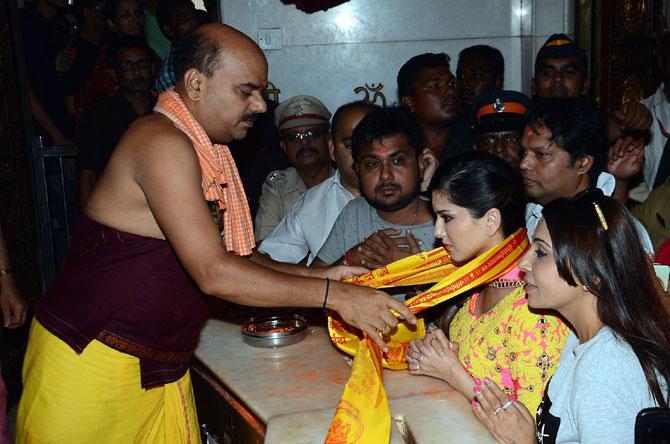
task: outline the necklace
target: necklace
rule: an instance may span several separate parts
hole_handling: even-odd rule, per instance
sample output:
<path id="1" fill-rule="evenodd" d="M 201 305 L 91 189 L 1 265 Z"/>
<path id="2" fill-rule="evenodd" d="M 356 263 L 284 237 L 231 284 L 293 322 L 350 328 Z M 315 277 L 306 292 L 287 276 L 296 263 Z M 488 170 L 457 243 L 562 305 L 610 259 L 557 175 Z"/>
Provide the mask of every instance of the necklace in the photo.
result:
<path id="1" fill-rule="evenodd" d="M 485 284 L 489 287 L 496 288 L 509 288 L 520 287 L 524 286 L 526 282 L 524 280 L 516 279 L 497 279 Z"/>
<path id="2" fill-rule="evenodd" d="M 417 202 L 417 205 L 414 213 L 408 225 L 413 225 L 418 215 L 421 205 L 421 201 L 420 198 Z"/>

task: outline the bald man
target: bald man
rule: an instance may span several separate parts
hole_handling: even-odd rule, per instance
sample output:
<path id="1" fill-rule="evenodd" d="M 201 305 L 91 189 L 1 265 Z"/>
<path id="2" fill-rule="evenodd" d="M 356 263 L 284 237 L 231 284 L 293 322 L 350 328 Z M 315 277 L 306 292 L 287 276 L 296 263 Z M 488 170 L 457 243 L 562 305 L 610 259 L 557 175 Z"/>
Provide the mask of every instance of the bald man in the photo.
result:
<path id="1" fill-rule="evenodd" d="M 370 334 L 383 346 L 379 333 L 389 332 L 397 322 L 389 307 L 415 322 L 408 310 L 383 292 L 338 282 L 355 270 L 334 267 L 325 271 L 278 263 L 250 254 L 254 245 L 250 215 L 235 166 L 224 143 L 244 138 L 256 117 L 267 109 L 261 93 L 267 84 L 267 61 L 258 46 L 243 34 L 223 24 L 204 25 L 181 46 L 175 58 L 177 87 L 160 95 L 153 115 L 140 119 L 122 137 L 89 200 L 72 243 L 71 252 L 59 275 L 37 306 L 24 366 L 24 390 L 17 419 L 19 442 L 96 442 L 177 442 L 198 441 L 199 434 L 187 366 L 206 315 L 200 292 L 245 305 L 323 307 L 337 311 L 345 320 Z"/>

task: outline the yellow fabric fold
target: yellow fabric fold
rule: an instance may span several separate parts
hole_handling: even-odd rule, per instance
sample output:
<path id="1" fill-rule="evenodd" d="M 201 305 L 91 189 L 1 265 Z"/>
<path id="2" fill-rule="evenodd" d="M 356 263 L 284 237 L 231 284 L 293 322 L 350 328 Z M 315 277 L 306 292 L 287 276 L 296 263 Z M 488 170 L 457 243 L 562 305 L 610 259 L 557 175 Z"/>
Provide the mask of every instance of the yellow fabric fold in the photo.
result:
<path id="1" fill-rule="evenodd" d="M 329 333 L 334 344 L 342 350 L 354 356 L 351 376 L 347 383 L 325 443 L 367 443 L 388 442 L 390 431 L 390 414 L 387 406 L 383 409 L 375 404 L 378 393 L 354 389 L 363 385 L 380 386 L 383 391 L 381 372 L 382 366 L 396 370 L 407 368 L 404 358 L 411 339 L 419 339 L 425 337 L 425 327 L 421 318 L 414 328 L 401 321 L 395 332 L 386 340 L 389 351 L 383 356 L 372 340 L 340 319 L 330 316 L 328 320 Z M 516 266 L 529 246 L 525 228 L 521 228 L 502 242 L 461 267 L 454 267 L 445 248 L 439 248 L 405 258 L 349 281 L 356 284 L 378 288 L 436 282 L 430 289 L 404 302 L 412 312 L 418 313 L 504 275 Z M 383 435 L 374 425 L 382 413 L 387 415 L 388 427 Z M 341 433 L 360 429 L 361 433 Z"/>
<path id="2" fill-rule="evenodd" d="M 390 435 L 390 411 L 384 387 L 382 382 L 381 353 L 380 348 L 366 335 L 358 344 L 356 355 L 366 359 L 354 359 L 351 376 L 347 383 L 341 400 L 336 409 L 335 416 L 325 441 L 326 444 L 372 443 L 388 443 Z"/>
<path id="3" fill-rule="evenodd" d="M 16 442 L 33 444 L 48 443 L 120 443 L 193 444 L 201 442 L 198 421 L 189 372 L 175 382 L 147 390 L 141 387 L 139 361 L 136 357 L 120 352 L 94 340 L 79 355 L 64 342 L 44 328 L 38 321 L 33 320 L 23 368 L 23 390 L 16 421 Z"/>

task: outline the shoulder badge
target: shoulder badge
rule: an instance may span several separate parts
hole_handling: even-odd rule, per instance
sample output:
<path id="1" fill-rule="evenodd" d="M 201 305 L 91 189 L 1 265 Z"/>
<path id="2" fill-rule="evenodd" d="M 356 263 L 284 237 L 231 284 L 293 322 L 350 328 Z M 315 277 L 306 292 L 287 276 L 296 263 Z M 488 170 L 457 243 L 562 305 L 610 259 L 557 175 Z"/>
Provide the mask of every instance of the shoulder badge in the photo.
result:
<path id="1" fill-rule="evenodd" d="M 266 180 L 269 183 L 276 183 L 280 181 L 282 181 L 286 179 L 286 172 L 282 170 L 276 170 L 278 171 L 274 171 L 269 174 Z"/>

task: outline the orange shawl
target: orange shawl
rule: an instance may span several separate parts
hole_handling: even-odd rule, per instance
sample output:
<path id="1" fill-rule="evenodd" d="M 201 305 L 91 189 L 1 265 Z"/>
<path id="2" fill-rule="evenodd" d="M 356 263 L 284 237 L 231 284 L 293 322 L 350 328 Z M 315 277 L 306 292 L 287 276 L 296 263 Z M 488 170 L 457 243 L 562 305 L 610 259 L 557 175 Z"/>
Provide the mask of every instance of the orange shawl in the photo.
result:
<path id="1" fill-rule="evenodd" d="M 192 141 L 202 172 L 202 187 L 205 199 L 211 202 L 216 202 L 223 212 L 225 245 L 227 251 L 232 251 L 241 256 L 250 255 L 255 245 L 251 215 L 242 183 L 232 155 L 226 145 L 213 144 L 204 130 L 195 119 L 177 93 L 171 90 L 161 93 L 153 110 L 169 118 L 175 126 L 187 135 Z"/>

